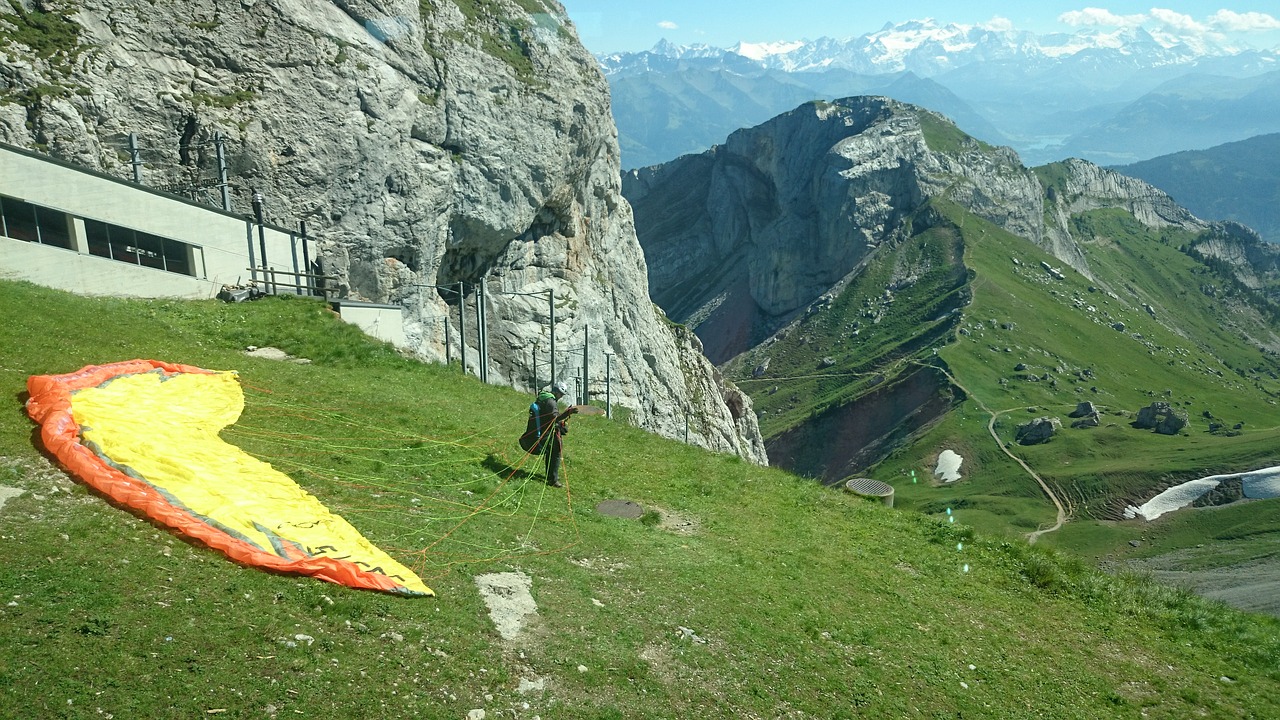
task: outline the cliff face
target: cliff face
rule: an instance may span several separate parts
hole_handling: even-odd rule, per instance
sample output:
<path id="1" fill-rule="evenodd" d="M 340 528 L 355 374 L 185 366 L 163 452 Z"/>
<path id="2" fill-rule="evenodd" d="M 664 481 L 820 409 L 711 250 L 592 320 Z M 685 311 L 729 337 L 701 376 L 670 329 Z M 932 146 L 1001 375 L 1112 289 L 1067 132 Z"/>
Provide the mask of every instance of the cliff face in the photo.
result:
<path id="1" fill-rule="evenodd" d="M 1120 208 L 1151 228 L 1174 226 L 1197 233 L 1210 227 L 1153 186 L 1081 160 L 1070 160 L 1033 171 L 1023 166 L 1013 150 L 989 146 L 967 137 L 937 113 L 882 97 L 854 97 L 830 103 L 810 103 L 753 128 L 736 131 L 723 145 L 661 165 L 627 172 L 623 188 L 636 213 L 640 241 L 650 265 L 651 296 L 676 319 L 694 325 L 712 360 L 721 363 L 766 340 L 857 269 L 875 249 L 911 233 L 911 217 L 930 201 L 947 201 L 1041 247 L 1087 276 L 1092 276 L 1085 255 L 1071 232 L 1071 216 L 1100 208 Z M 1226 250 L 1206 248 L 1208 255 L 1221 255 Z"/>
<path id="2" fill-rule="evenodd" d="M 255 188 L 265 195 L 268 221 L 288 226 L 306 217 L 326 272 L 337 275 L 344 296 L 403 303 L 407 332 L 423 359 L 444 359 L 444 317 L 460 320 L 457 296 L 433 287 L 488 282 L 491 377 L 520 388 L 547 379 L 547 291 L 554 291 L 559 375 L 575 375 L 586 343 L 594 378 L 603 376 L 607 353 L 613 356 L 613 397 L 645 428 L 681 437 L 688 416 L 690 442 L 764 462 L 763 446 L 748 399 L 723 382 L 691 343 L 678 336 L 648 299 L 645 261 L 635 237 L 630 207 L 621 197 L 618 151 L 606 84 L 559 3 L 541 0 L 406 1 L 208 0 L 155 4 L 138 0 L 86 0 L 74 3 L 32 2 L 0 17 L 0 139 L 123 177 L 131 176 L 126 137 L 135 132 L 143 151 L 145 185 L 216 197 L 215 133 L 224 138 L 234 210 L 246 211 Z M 474 295 L 463 308 L 474 319 Z M 541 373 L 531 368 L 536 345 Z"/>
<path id="3" fill-rule="evenodd" d="M 1042 192 L 1034 174 L 1022 167 L 1012 150 L 983 146 L 961 134 L 949 121 L 929 111 L 881 97 L 855 97 L 831 103 L 810 103 L 756 127 L 735 132 L 724 145 L 659 166 L 629 172 L 624 178 L 624 192 L 636 211 L 641 240 L 651 267 L 651 294 L 674 318 L 694 324 L 713 361 L 722 362 L 762 341 L 849 274 L 878 246 L 908 234 L 907 218 L 930 199 L 946 197 L 969 208 L 973 213 L 1038 243 L 1044 238 Z M 948 148 L 949 152 L 937 152 L 930 144 Z"/>

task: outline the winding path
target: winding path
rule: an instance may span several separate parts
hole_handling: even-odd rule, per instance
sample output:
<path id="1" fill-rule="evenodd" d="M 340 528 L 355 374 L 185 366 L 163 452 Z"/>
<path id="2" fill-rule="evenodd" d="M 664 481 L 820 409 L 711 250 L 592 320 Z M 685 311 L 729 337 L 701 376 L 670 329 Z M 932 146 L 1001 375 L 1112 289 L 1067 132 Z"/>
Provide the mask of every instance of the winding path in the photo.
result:
<path id="1" fill-rule="evenodd" d="M 957 381 L 945 368 L 929 365 L 944 374 L 952 384 L 971 398 L 986 412 L 991 416 L 987 426 L 990 434 L 1002 452 L 1020 465 L 1038 484 L 1055 506 L 1057 514 L 1055 523 L 1047 528 L 1042 528 L 1027 534 L 1028 544 L 1034 544 L 1041 535 L 1059 530 L 1065 523 L 1067 519 L 1067 514 L 1061 501 L 1040 476 L 1020 458 L 1011 452 L 995 431 L 995 423 L 999 416 L 1011 410 L 993 411 L 989 408 L 975 395 Z"/>

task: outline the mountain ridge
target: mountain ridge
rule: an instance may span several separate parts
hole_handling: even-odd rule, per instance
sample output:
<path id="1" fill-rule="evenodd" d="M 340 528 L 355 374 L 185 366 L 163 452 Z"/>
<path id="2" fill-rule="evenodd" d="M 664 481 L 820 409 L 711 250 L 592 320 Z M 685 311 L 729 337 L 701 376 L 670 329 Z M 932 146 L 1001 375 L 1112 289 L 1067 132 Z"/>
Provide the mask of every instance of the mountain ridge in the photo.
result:
<path id="1" fill-rule="evenodd" d="M 736 45 L 747 54 L 704 45 L 680 47 L 665 41 L 642 53 L 595 54 L 613 89 L 613 107 L 623 148 L 623 168 L 657 164 L 720 142 L 727 128 L 747 127 L 764 120 L 756 108 L 767 107 L 775 114 L 791 109 L 796 98 L 772 98 L 768 87 L 750 95 L 745 109 L 723 104 L 709 117 L 681 110 L 704 104 L 693 87 L 634 93 L 644 77 L 678 78 L 682 73 L 719 73 L 729 78 L 756 77 L 766 71 L 813 92 L 807 99 L 830 100 L 856 94 L 884 94 L 935 109 L 955 119 L 965 131 L 992 144 L 1010 145 L 1032 166 L 1076 156 L 1101 164 L 1113 164 L 1240 139 L 1250 132 L 1280 132 L 1280 105 L 1257 78 L 1280 69 L 1280 52 L 1211 44 L 1141 31 L 1040 36 L 1008 29 L 916 23 L 890 26 L 880 32 L 843 40 L 825 38 L 801 44 L 782 44 L 771 54 L 754 45 Z M 1179 101 L 1188 115 L 1217 117 L 1209 123 L 1182 130 L 1170 113 L 1140 116 L 1142 103 L 1159 103 L 1169 84 L 1191 74 L 1212 74 L 1232 79 L 1230 95 L 1225 84 Z M 921 93 L 908 94 L 892 87 L 887 79 L 908 71 L 951 96 L 936 101 Z M 853 73 L 844 83 L 823 80 L 823 74 Z M 1248 129 L 1240 126 L 1244 117 L 1257 117 Z M 652 136 L 655 128 L 664 128 L 667 139 Z M 662 81 L 649 79 L 649 88 L 660 88 Z"/>
<path id="2" fill-rule="evenodd" d="M 831 484 L 864 474 L 891 482 L 912 501 L 939 493 L 961 492 L 991 526 L 1012 530 L 1044 500 L 1019 490 L 1021 511 L 998 498 L 1022 486 L 1023 468 L 984 449 L 993 442 L 1016 448 L 1019 428 L 993 415 L 991 428 L 974 420 L 976 403 L 1057 418 L 1063 432 L 1048 446 L 1046 459 L 1027 461 L 1072 503 L 1070 515 L 1085 528 L 1120 518 L 1124 510 L 1207 466 L 1249 470 L 1280 463 L 1270 443 L 1280 417 L 1280 341 L 1277 263 L 1280 253 L 1239 224 L 1205 222 L 1147 183 L 1078 159 L 1027 169 L 1010 150 L 971 139 L 937 113 L 884 98 L 854 97 L 832 103 L 810 103 L 754 128 L 739 130 L 706 153 L 627 173 L 623 189 L 634 208 L 639 238 L 652 262 L 651 293 L 673 319 L 689 323 L 722 371 L 753 396 L 772 463 Z M 1174 468 L 1163 461 L 1162 441 L 1119 428 L 1142 407 L 1163 396 L 1197 410 L 1178 447 L 1188 455 Z M 941 490 L 903 488 L 900 473 L 949 447 L 964 447 L 978 481 Z M 1094 433 L 1068 415 L 1085 399 L 1099 406 Z M 1094 444 L 1125 444 L 1133 457 L 1114 456 Z M 1101 466 L 1077 470 L 1081 457 L 1106 457 Z"/>

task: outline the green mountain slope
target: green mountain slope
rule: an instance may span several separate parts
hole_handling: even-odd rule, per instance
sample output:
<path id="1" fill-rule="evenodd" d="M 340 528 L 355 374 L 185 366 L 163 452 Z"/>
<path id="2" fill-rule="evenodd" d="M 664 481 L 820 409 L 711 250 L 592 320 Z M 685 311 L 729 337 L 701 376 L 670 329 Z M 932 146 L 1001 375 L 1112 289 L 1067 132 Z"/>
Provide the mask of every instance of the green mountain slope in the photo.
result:
<path id="1" fill-rule="evenodd" d="M 455 367 L 420 365 L 365 339 L 314 302 L 284 298 L 241 304 L 79 298 L 8 281 L 0 283 L 0 380 L 13 404 L 0 422 L 0 485 L 20 491 L 0 508 L 5 602 L 0 608 L 0 717 L 380 716 L 458 718 L 477 708 L 499 717 L 1001 717 L 1005 718 L 1270 717 L 1280 712 L 1280 621 L 1236 612 L 1131 576 L 1104 576 L 1067 556 L 973 533 L 966 525 L 888 509 L 806 480 L 661 439 L 602 417 L 575 419 L 568 441 L 568 489 L 550 491 L 526 470 L 515 444 L 528 398 L 463 377 Z M 439 597 L 407 599 L 243 568 L 103 501 L 46 463 L 20 406 L 27 376 L 143 356 L 239 372 L 247 399 L 245 415 L 223 437 L 282 468 L 380 545 L 419 571 Z M 474 578 L 494 571 L 525 573 L 538 609 L 511 640 L 496 632 Z M 633 499 L 648 512 L 637 521 L 603 515 L 594 506 L 608 499 Z M 274 346 L 314 362 L 305 366 L 246 357 L 245 345 Z M 1043 289 L 1026 277 L 1003 280 L 1028 297 Z M 973 230 L 934 233 L 952 250 Z M 974 306 L 982 301 L 984 262 L 977 261 Z"/>
<path id="2" fill-rule="evenodd" d="M 862 473 L 898 486 L 901 505 L 933 512 L 963 501 L 970 522 L 985 529 L 1024 533 L 1053 522 L 1054 508 L 1028 472 L 1001 449 L 1002 444 L 1040 475 L 1081 525 L 1068 543 L 1089 543 L 1097 521 L 1123 520 L 1123 510 L 1176 483 L 1218 473 L 1278 465 L 1280 366 L 1275 355 L 1274 305 L 1188 253 L 1197 236 L 1182 230 L 1153 231 L 1119 210 L 1093 210 L 1073 216 L 1071 232 L 1083 248 L 1095 278 L 1086 278 L 1033 245 L 942 201 L 936 201 L 916 215 L 912 238 L 879 252 L 862 272 L 773 339 L 727 364 L 725 373 L 752 394 L 774 462 L 831 483 Z M 1160 400 L 1188 415 L 1189 425 L 1173 437 L 1131 427 L 1138 410 Z M 1039 417 L 1057 418 L 1064 427 L 1049 443 L 1032 446 L 1016 445 L 1017 426 Z M 963 457 L 963 483 L 933 486 L 938 455 L 948 448 Z M 1100 411 L 1100 427 L 1073 429 L 1070 414 L 1086 400 Z M 1275 514 L 1280 503 L 1269 500 L 1254 511 Z M 1138 526 L 1111 539 L 1117 542 L 1142 535 Z M 767 361 L 768 373 L 755 373 Z"/>
<path id="3" fill-rule="evenodd" d="M 1268 242 L 1280 242 L 1280 172 L 1274 160 L 1280 153 L 1280 132 L 1200 150 L 1179 152 L 1115 168 L 1118 172 L 1145 180 L 1169 194 L 1198 216 L 1211 220 L 1232 220 L 1253 228 Z"/>

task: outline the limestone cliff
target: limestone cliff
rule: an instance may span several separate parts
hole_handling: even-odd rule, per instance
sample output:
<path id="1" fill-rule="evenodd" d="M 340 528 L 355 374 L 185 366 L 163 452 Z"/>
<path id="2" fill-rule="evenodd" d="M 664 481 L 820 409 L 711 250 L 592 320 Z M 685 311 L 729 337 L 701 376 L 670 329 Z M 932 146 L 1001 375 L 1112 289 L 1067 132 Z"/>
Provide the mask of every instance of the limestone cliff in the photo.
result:
<path id="1" fill-rule="evenodd" d="M 207 197 L 216 174 L 213 138 L 224 138 L 234 209 L 245 212 L 255 188 L 265 195 L 268 221 L 288 226 L 304 217 L 321 243 L 321 259 L 346 296 L 403 304 L 408 334 L 424 360 L 445 357 L 444 317 L 474 316 L 474 295 L 460 307 L 456 296 L 435 287 L 487 280 L 491 378 L 521 388 L 547 380 L 547 291 L 554 292 L 559 375 L 577 373 L 584 341 L 589 350 L 593 390 L 600 390 L 607 355 L 613 356 L 613 396 L 642 427 L 681 437 L 688 417 L 690 442 L 766 461 L 750 400 L 720 379 L 695 346 L 670 326 L 648 298 L 645 260 L 636 241 L 630 207 L 621 197 L 619 156 L 606 83 L 560 4 L 549 0 L 191 0 L 180 4 L 135 0 L 23 0 L 0 14 L 0 139 L 123 177 L 131 173 L 125 138 L 134 132 L 141 142 L 144 184 Z M 531 367 L 536 345 L 541 373 Z"/>
<path id="2" fill-rule="evenodd" d="M 735 132 L 724 145 L 656 167 L 632 171 L 624 177 L 624 191 L 637 213 L 640 238 L 650 264 L 652 296 L 675 318 L 695 325 L 713 361 L 722 362 L 762 341 L 856 268 L 875 248 L 910 231 L 906 219 L 932 198 L 948 198 L 969 208 L 971 212 L 1035 242 L 1044 241 L 1042 189 L 1033 173 L 1022 167 L 1012 150 L 983 145 L 963 135 L 947 119 L 929 111 L 882 97 L 854 97 L 830 103 L 810 103 L 756 127 Z"/>
<path id="3" fill-rule="evenodd" d="M 630 171 L 624 176 L 624 192 L 636 213 L 641 242 L 650 265 L 651 295 L 676 319 L 694 325 L 712 360 L 720 364 L 767 339 L 857 270 L 875 249 L 911 233 L 911 218 L 929 202 L 946 201 L 1038 245 L 1089 277 L 1086 256 L 1069 230 L 1072 215 L 1100 208 L 1121 208 L 1149 227 L 1177 226 L 1197 233 L 1208 227 L 1158 189 L 1084 161 L 1070 160 L 1035 170 L 1025 168 L 1011 149 L 986 145 L 963 134 L 949 120 L 928 110 L 882 97 L 852 97 L 829 103 L 809 103 L 755 127 L 734 132 L 723 145 L 658 166 Z"/>

